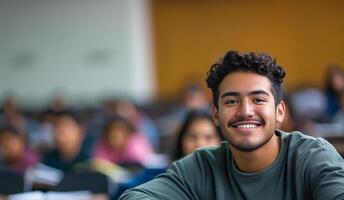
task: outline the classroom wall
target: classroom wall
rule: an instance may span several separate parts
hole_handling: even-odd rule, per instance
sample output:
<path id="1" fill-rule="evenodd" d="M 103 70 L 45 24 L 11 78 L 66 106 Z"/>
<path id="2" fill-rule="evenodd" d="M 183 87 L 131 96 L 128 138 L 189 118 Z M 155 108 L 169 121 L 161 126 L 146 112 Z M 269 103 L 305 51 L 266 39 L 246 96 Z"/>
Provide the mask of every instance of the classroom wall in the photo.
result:
<path id="1" fill-rule="evenodd" d="M 276 58 L 279 64 L 285 67 L 287 72 L 285 87 L 290 91 L 305 85 L 309 85 L 323 87 L 324 73 L 326 66 L 330 63 L 336 63 L 344 66 L 344 11 L 344 1 L 290 1 L 286 2 L 274 1 L 231 1 L 219 0 L 215 1 L 207 0 L 198 1 L 192 0 L 188 1 L 174 0 L 152 0 L 152 8 L 156 71 L 158 94 L 164 96 L 172 96 L 178 93 L 188 79 L 196 79 L 204 83 L 205 75 L 213 62 L 227 50 L 232 49 L 243 51 L 252 51 L 267 52 Z"/>
<path id="2" fill-rule="evenodd" d="M 279 64 L 285 66 L 287 73 L 285 84 L 288 91 L 304 85 L 323 86 L 324 71 L 328 63 L 337 63 L 344 66 L 344 17 L 342 1 L 315 1 L 309 2 L 301 1 L 277 2 L 268 0 L 260 1 L 193 0 L 187 1 L 175 0 L 100 0 L 96 2 L 91 0 L 71 0 L 67 1 L 41 0 L 0 0 L 0 95 L 2 97 L 12 90 L 24 103 L 40 104 L 47 101 L 57 91 L 62 91 L 76 104 L 97 102 L 101 95 L 129 95 L 137 101 L 145 101 L 153 98 L 170 97 L 178 97 L 181 89 L 188 81 L 199 81 L 204 84 L 205 75 L 212 63 L 227 50 L 232 49 L 243 51 L 263 51 L 275 56 Z"/>
<path id="3" fill-rule="evenodd" d="M 123 96 L 130 97 L 140 102 L 149 100 L 154 94 L 155 89 L 154 70 L 152 63 L 152 56 L 150 31 L 149 6 L 146 0 L 38 0 L 0 0 L 0 96 L 3 97 L 10 93 L 17 97 L 19 103 L 32 106 L 39 106 L 50 100 L 55 93 L 64 95 L 68 102 L 78 106 L 84 104 L 93 106 L 106 96 Z"/>

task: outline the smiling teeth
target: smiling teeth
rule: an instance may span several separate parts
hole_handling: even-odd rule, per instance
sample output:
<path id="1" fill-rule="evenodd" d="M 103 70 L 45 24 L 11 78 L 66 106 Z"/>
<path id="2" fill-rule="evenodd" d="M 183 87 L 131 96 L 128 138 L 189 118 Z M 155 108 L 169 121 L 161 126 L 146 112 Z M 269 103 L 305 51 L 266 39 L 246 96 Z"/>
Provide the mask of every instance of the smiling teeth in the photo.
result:
<path id="1" fill-rule="evenodd" d="M 254 128 L 258 126 L 255 124 L 245 124 L 243 125 L 239 125 L 236 127 L 241 128 Z"/>

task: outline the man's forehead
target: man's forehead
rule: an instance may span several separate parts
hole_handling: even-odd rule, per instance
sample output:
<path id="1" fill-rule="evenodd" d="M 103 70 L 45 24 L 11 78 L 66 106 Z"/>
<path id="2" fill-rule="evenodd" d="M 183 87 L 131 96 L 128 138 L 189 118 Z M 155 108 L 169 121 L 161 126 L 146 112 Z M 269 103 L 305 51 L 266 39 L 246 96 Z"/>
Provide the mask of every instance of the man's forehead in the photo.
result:
<path id="1" fill-rule="evenodd" d="M 244 96 L 252 96 L 261 95 L 269 97 L 269 96 L 273 96 L 272 91 L 261 89 L 257 89 L 259 90 L 245 91 L 223 91 L 225 92 L 221 93 L 220 98 L 224 98 L 230 96 L 235 96 L 239 97 Z"/>
<path id="2" fill-rule="evenodd" d="M 220 93 L 220 97 L 223 93 L 233 92 L 241 94 L 246 94 L 257 93 L 257 91 L 264 91 L 269 94 L 272 95 L 272 85 L 270 80 L 266 77 L 255 73 L 249 72 L 236 72 L 229 74 L 224 78 L 219 86 Z"/>

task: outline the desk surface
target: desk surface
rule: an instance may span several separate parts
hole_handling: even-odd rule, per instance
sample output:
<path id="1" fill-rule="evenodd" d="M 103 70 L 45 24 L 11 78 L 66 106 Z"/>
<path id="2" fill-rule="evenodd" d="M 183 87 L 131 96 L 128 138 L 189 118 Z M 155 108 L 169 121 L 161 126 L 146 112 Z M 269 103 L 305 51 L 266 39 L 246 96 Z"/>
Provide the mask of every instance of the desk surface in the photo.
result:
<path id="1" fill-rule="evenodd" d="M 104 194 L 92 194 L 90 199 L 87 200 L 109 200 L 109 199 L 108 195 Z M 8 196 L 6 196 L 0 195 L 0 200 L 8 200 Z"/>

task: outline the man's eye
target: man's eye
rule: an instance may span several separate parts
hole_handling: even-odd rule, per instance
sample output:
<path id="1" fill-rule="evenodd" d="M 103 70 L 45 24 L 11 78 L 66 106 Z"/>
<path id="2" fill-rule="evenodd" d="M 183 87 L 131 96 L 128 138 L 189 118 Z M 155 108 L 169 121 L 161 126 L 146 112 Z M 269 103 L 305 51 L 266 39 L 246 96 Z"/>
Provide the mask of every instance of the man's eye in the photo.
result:
<path id="1" fill-rule="evenodd" d="M 261 98 L 258 98 L 254 99 L 254 102 L 258 104 L 260 104 L 266 102 L 266 100 Z"/>
<path id="2" fill-rule="evenodd" d="M 227 100 L 223 103 L 225 103 L 225 105 L 233 105 L 237 103 L 239 101 L 235 100 Z"/>

